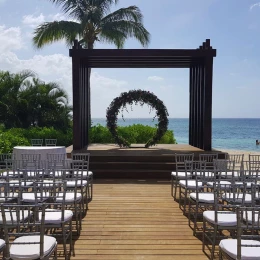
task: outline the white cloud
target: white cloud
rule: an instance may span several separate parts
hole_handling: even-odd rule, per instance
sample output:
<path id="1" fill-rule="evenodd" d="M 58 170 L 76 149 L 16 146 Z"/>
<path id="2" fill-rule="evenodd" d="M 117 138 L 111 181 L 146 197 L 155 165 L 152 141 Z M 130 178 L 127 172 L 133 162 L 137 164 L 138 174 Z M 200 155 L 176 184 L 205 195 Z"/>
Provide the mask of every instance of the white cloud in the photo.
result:
<path id="1" fill-rule="evenodd" d="M 55 21 L 68 20 L 65 16 L 64 14 L 58 13 L 56 14 L 54 14 L 48 15 L 48 20 Z"/>
<path id="2" fill-rule="evenodd" d="M 56 82 L 60 84 L 62 88 L 66 90 L 69 96 L 70 102 L 72 104 L 72 63 L 71 58 L 61 54 L 47 55 L 48 56 L 39 55 L 35 55 L 31 58 L 26 60 L 19 59 L 15 53 L 8 51 L 10 52 L 4 52 L 0 54 L 0 70 L 7 70 L 13 73 L 16 73 L 26 69 L 32 69 L 38 76 L 42 80 L 46 82 Z M 118 96 L 123 92 L 128 90 L 126 87 L 128 82 L 109 78 L 101 76 L 98 72 L 92 71 L 91 78 L 91 102 L 93 114 L 94 117 L 104 117 L 106 109 L 114 98 Z"/>
<path id="3" fill-rule="evenodd" d="M 41 14 L 37 16 L 33 14 L 25 15 L 23 17 L 22 23 L 30 27 L 34 28 L 43 23 L 48 21 L 48 22 L 65 20 L 68 21 L 72 21 L 74 20 L 70 19 L 63 14 L 59 13 L 54 14 L 50 14 L 46 16 L 41 13 Z"/>
<path id="4" fill-rule="evenodd" d="M 163 81 L 164 79 L 162 77 L 156 76 L 149 76 L 147 79 L 151 81 Z"/>
<path id="5" fill-rule="evenodd" d="M 0 0 L 0 4 L 2 4 L 6 2 L 6 0 Z"/>
<path id="6" fill-rule="evenodd" d="M 23 16 L 23 18 L 22 23 L 31 27 L 35 27 L 44 22 L 45 22 L 45 17 L 42 13 L 38 16 L 36 16 L 29 14 L 31 15 L 27 15 Z"/>
<path id="7" fill-rule="evenodd" d="M 127 87 L 128 83 L 126 81 L 113 79 L 101 76 L 100 74 L 94 71 L 92 71 L 91 78 L 91 109 L 93 112 L 93 117 L 105 117 L 107 107 L 108 107 L 115 97 L 119 96 L 122 92 L 128 91 Z"/>
<path id="8" fill-rule="evenodd" d="M 3 25 L 4 26 L 0 26 L 0 36 L 1 42 L 0 49 L 0 53 L 4 53 L 9 51 L 21 49 L 23 46 L 23 44 L 21 36 L 21 31 L 19 27 L 13 27 L 7 28 Z"/>
<path id="9" fill-rule="evenodd" d="M 250 10 L 251 10 L 256 7 L 260 7 L 260 2 L 253 4 L 250 6 Z"/>
<path id="10" fill-rule="evenodd" d="M 11 52 L 5 52 L 0 54 L 0 70 L 7 70 L 14 73 L 19 72 L 23 70 L 30 69 L 37 73 L 40 79 L 46 81 L 44 82 L 49 82 L 54 81 L 60 83 L 63 88 L 67 91 L 70 97 L 72 93 L 71 64 L 71 59 L 61 54 L 50 55 L 46 56 L 38 55 L 33 56 L 31 59 L 23 60 L 19 59 L 15 53 Z"/>

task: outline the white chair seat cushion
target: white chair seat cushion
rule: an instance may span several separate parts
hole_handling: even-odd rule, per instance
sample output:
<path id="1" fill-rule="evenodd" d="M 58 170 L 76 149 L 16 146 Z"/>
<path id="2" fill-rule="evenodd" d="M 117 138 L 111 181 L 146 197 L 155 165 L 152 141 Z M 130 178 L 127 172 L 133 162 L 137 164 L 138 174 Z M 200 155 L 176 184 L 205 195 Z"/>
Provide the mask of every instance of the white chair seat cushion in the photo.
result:
<path id="1" fill-rule="evenodd" d="M 65 203 L 70 203 L 74 202 L 79 201 L 83 198 L 82 197 L 81 193 L 76 193 L 76 194 L 73 192 L 66 192 L 65 197 Z M 63 200 L 63 193 L 60 193 L 56 194 L 56 202 L 62 202 Z"/>
<path id="2" fill-rule="evenodd" d="M 197 176 L 210 177 L 214 177 L 215 175 L 215 173 L 213 172 L 194 172 L 194 174 L 192 175 Z"/>
<path id="3" fill-rule="evenodd" d="M 179 185 L 186 188 L 195 189 L 197 187 L 202 187 L 203 183 L 202 185 L 202 182 L 198 181 L 198 183 L 196 180 L 186 180 L 188 181 L 184 180 L 180 180 L 179 183 Z M 195 183 L 197 182 L 197 184 Z"/>
<path id="4" fill-rule="evenodd" d="M 236 213 L 225 211 L 218 211 L 217 219 L 217 223 L 216 223 L 215 216 L 215 211 L 209 211 L 209 210 L 203 212 L 203 218 L 204 218 L 209 222 L 213 224 L 217 224 L 217 225 L 222 226 L 236 226 L 237 224 L 237 220 Z"/>
<path id="5" fill-rule="evenodd" d="M 70 171 L 59 171 L 55 170 L 57 171 L 52 172 L 54 171 L 50 171 L 49 174 L 51 176 L 59 177 L 63 177 L 65 174 L 67 176 L 71 174 Z"/>
<path id="6" fill-rule="evenodd" d="M 230 171 L 222 171 L 224 172 L 219 172 L 219 175 L 222 177 L 229 177 L 227 178 L 235 177 L 239 177 L 240 176 L 239 172 L 235 171 L 234 172 Z"/>
<path id="7" fill-rule="evenodd" d="M 10 176 L 8 177 L 19 177 L 17 176 L 22 175 L 22 172 L 20 172 L 14 171 L 16 172 L 10 171 L 5 171 L 0 174 L 4 177 Z"/>
<path id="8" fill-rule="evenodd" d="M 19 187 L 19 180 L 10 180 L 9 183 L 11 187 Z M 31 181 L 21 181 L 21 187 L 32 186 L 33 184 L 33 182 Z"/>
<path id="9" fill-rule="evenodd" d="M 84 177 L 93 176 L 93 172 L 91 171 L 86 171 L 80 172 L 79 170 L 79 173 L 82 173 Z"/>
<path id="10" fill-rule="evenodd" d="M 64 221 L 67 222 L 71 220 L 73 216 L 73 212 L 70 210 L 65 210 L 64 213 L 64 218 L 62 221 L 62 212 L 61 210 L 51 209 L 46 209 L 45 212 L 45 224 L 60 224 Z M 41 217 L 42 213 L 43 212 L 39 211 L 39 220 L 41 220 Z"/>
<path id="11" fill-rule="evenodd" d="M 29 260 L 38 259 L 40 256 L 40 244 L 12 244 L 10 248 L 10 253 L 11 259 L 15 260 L 19 260 L 24 259 Z M 56 239 L 54 237 L 48 236 L 44 236 L 44 246 L 43 253 L 44 251 L 44 256 L 46 256 L 56 247 L 57 243 Z M 23 236 L 18 238 L 14 240 L 14 242 L 21 243 L 31 243 L 40 242 L 40 236 L 34 235 L 32 236 Z"/>
<path id="12" fill-rule="evenodd" d="M 223 194 L 222 197 L 224 200 L 231 201 L 235 202 L 242 203 L 243 195 L 242 193 L 226 193 L 228 194 Z M 248 203 L 252 203 L 252 195 L 250 194 L 245 194 L 244 201 L 244 202 L 248 204 Z"/>
<path id="13" fill-rule="evenodd" d="M 204 192 L 206 193 L 202 192 L 197 194 L 194 192 L 195 193 L 190 193 L 190 198 L 199 202 L 206 203 L 214 203 L 214 193 L 208 193 Z M 197 196 L 198 194 L 198 198 L 197 200 Z"/>
<path id="14" fill-rule="evenodd" d="M 186 175 L 187 177 L 190 176 L 191 176 L 191 172 L 182 172 L 178 171 L 180 172 L 171 172 L 171 176 L 172 176 L 179 179 L 186 179 Z"/>
<path id="15" fill-rule="evenodd" d="M 0 194 L 0 202 L 2 202 L 12 200 L 18 198 L 19 194 L 18 193 L 14 193 L 6 194 L 2 192 Z"/>
<path id="16" fill-rule="evenodd" d="M 69 188 L 73 187 L 78 186 L 76 187 L 86 186 L 87 185 L 87 181 L 85 180 L 76 180 L 78 181 L 74 180 L 72 181 L 67 181 L 67 187 L 71 187 Z"/>
<path id="17" fill-rule="evenodd" d="M 252 184 L 255 184 L 252 182 L 246 182 L 246 188 L 251 188 Z M 235 185 L 243 185 L 243 182 L 235 182 Z"/>
<path id="18" fill-rule="evenodd" d="M 217 181 L 216 183 L 215 181 L 216 186 L 220 185 L 224 185 L 222 186 L 224 187 L 228 185 L 231 185 L 231 182 L 227 181 Z M 214 183 L 214 182 L 207 182 L 207 185 L 213 187 Z"/>
<path id="19" fill-rule="evenodd" d="M 241 259 L 246 260 L 259 260 L 260 258 L 260 242 L 255 240 L 241 240 L 242 247 L 241 248 Z M 219 247 L 228 255 L 233 259 L 237 259 L 237 239 L 224 239 L 220 241 Z M 250 246 L 248 247 L 242 245 L 244 245 L 257 245 L 257 247 Z"/>
<path id="20" fill-rule="evenodd" d="M 258 171 L 256 172 L 251 172 L 250 177 L 252 177 L 252 176 L 256 178 L 258 180 L 259 180 L 260 174 L 260 172 Z"/>
<path id="21" fill-rule="evenodd" d="M 0 239 L 0 251 L 5 245 L 5 241 L 2 239 Z"/>
<path id="22" fill-rule="evenodd" d="M 38 193 L 36 194 L 37 198 L 36 198 L 35 199 L 35 194 L 33 193 L 22 193 L 22 200 L 25 202 L 35 202 L 36 200 L 37 199 L 37 201 L 46 200 L 50 198 L 50 196 L 49 192 L 44 192 L 42 193 Z"/>
<path id="23" fill-rule="evenodd" d="M 6 222 L 9 223 L 17 223 L 17 216 L 16 211 L 9 211 L 5 213 L 6 218 Z M 23 214 L 22 211 L 20 211 L 19 216 L 20 214 L 20 218 L 22 218 L 24 220 L 28 218 L 31 213 L 32 215 L 32 212 L 27 211 L 23 211 Z M 0 216 L 0 224 L 3 224 L 3 221 L 1 213 Z"/>
<path id="24" fill-rule="evenodd" d="M 51 186 L 54 182 L 54 180 L 46 179 L 48 180 L 44 180 L 40 181 L 41 182 L 36 185 L 38 186 L 51 187 Z"/>
<path id="25" fill-rule="evenodd" d="M 44 172 L 42 171 L 35 171 L 37 172 L 31 171 L 29 171 L 26 173 L 28 177 L 35 177 L 44 175 Z"/>

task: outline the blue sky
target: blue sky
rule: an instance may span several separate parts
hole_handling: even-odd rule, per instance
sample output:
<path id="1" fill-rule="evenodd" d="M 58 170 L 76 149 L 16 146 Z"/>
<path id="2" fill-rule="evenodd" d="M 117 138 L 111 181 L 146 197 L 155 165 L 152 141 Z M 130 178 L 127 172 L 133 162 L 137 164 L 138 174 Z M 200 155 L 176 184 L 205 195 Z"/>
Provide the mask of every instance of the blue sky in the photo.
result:
<path id="1" fill-rule="evenodd" d="M 217 49 L 217 56 L 214 60 L 213 103 L 213 117 L 228 118 L 232 117 L 241 118 L 260 118 L 260 111 L 260 2 L 256 0 L 169 0 L 155 1 L 121 0 L 115 9 L 132 5 L 137 5 L 141 10 L 144 16 L 144 25 L 151 34 L 151 41 L 148 48 L 197 48 L 205 39 L 210 38 L 212 46 Z M 24 69 L 33 69 L 42 80 L 59 82 L 68 92 L 72 103 L 71 68 L 71 59 L 67 48 L 63 42 L 53 44 L 37 51 L 32 45 L 32 37 L 34 28 L 42 22 L 67 19 L 62 13 L 60 8 L 54 5 L 48 0 L 0 0 L 0 70 L 8 70 L 12 72 L 18 72 Z M 95 69 L 92 73 L 91 82 L 92 117 L 105 117 L 106 109 L 112 100 L 122 92 L 137 89 L 149 90 L 155 93 L 165 104 L 168 109 L 170 117 L 180 118 L 188 117 L 188 95 L 189 74 L 187 69 Z M 154 113 L 149 114 L 149 108 L 137 106 L 128 114 L 124 111 L 124 117 L 152 117 Z M 132 38 L 125 43 L 125 48 L 142 48 L 140 44 Z M 98 43 L 95 48 L 116 48 L 112 45 Z"/>

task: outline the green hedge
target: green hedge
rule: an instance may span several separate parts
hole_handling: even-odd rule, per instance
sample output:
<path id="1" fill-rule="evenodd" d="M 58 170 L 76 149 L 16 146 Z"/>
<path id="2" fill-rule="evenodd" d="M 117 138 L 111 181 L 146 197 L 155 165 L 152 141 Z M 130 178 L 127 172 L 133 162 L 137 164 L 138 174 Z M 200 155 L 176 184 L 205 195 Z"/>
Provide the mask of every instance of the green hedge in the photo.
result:
<path id="1" fill-rule="evenodd" d="M 31 144 L 30 139 L 57 139 L 57 145 L 62 146 L 70 146 L 72 143 L 72 130 L 71 128 L 64 131 L 59 130 L 52 128 L 54 127 L 49 128 L 45 127 L 44 128 L 34 127 L 27 129 L 18 128 L 14 128 L 6 130 L 0 125 L 0 153 L 11 153 L 14 146 L 22 145 L 23 146 L 27 146 Z M 129 126 L 118 127 L 118 131 L 124 138 L 128 140 L 132 143 L 143 144 L 154 135 L 156 129 L 155 127 L 140 125 L 142 124 L 137 124 Z M 92 126 L 90 134 L 90 139 L 91 143 L 114 143 L 114 140 L 111 134 L 107 128 L 99 124 Z M 173 132 L 174 131 L 168 130 L 162 138 L 159 143 L 164 144 L 175 144 L 176 142 Z"/>
<path id="2" fill-rule="evenodd" d="M 57 145 L 62 146 L 70 146 L 72 143 L 72 129 L 69 129 L 65 132 L 52 128 L 43 127 L 45 128 L 36 127 L 32 127 L 28 129 L 16 128 L 12 128 L 6 131 L 2 129 L 0 129 L 0 153 L 11 153 L 12 151 L 14 146 L 23 145 L 27 146 L 32 144 L 31 143 L 31 139 L 57 139 Z"/>
<path id="3" fill-rule="evenodd" d="M 147 126 L 140 124 L 133 124 L 135 125 L 125 126 L 124 127 L 120 126 L 118 128 L 118 132 L 122 137 L 126 139 L 133 144 L 135 143 L 138 144 L 143 144 L 147 142 L 154 135 L 156 131 L 156 127 Z M 92 143 L 114 143 L 114 140 L 110 132 L 107 127 L 101 126 L 100 124 L 93 126 L 92 125 L 90 137 Z M 168 130 L 165 134 L 161 139 L 159 143 L 162 144 L 174 144 L 176 143 L 176 139 L 174 138 L 174 134 L 172 130 Z"/>
<path id="4" fill-rule="evenodd" d="M 19 145 L 26 146 L 30 145 L 29 141 L 24 137 L 21 135 L 14 135 L 8 132 L 1 132 L 0 135 L 0 153 L 12 153 L 13 147 Z"/>

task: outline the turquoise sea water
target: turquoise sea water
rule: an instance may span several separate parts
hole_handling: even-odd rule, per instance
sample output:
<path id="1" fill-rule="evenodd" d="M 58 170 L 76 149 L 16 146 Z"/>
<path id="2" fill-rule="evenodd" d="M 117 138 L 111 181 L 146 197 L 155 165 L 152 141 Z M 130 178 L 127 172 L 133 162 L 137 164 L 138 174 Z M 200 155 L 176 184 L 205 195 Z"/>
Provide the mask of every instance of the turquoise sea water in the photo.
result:
<path id="1" fill-rule="evenodd" d="M 260 140 L 260 118 L 254 119 L 241 119 L 233 118 L 231 119 L 213 119 L 212 132 L 212 144 L 213 148 L 229 149 L 233 150 L 258 151 L 260 152 L 260 145 L 256 146 L 255 141 L 256 139 Z M 188 136 L 189 132 L 188 127 L 188 119 L 179 119 L 169 118 L 169 122 L 168 129 L 173 130 L 176 139 L 179 144 L 188 144 Z M 125 118 L 125 121 L 118 119 L 118 125 L 123 125 L 141 124 L 153 126 L 156 124 L 156 119 L 154 122 L 152 119 L 140 118 Z M 92 118 L 92 123 L 93 125 L 97 124 L 106 125 L 106 119 L 102 118 Z"/>

